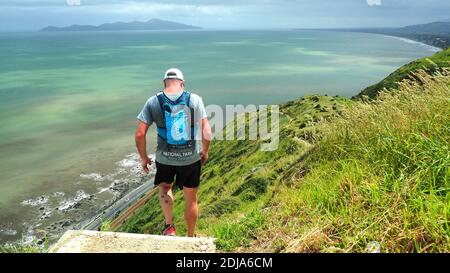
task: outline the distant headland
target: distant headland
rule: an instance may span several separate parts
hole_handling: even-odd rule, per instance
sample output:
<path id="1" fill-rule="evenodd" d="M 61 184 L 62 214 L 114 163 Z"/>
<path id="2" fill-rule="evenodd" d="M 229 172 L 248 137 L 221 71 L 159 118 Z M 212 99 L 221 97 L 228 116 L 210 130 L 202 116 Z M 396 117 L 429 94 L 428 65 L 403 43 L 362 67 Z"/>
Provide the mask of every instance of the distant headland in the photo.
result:
<path id="1" fill-rule="evenodd" d="M 201 27 L 193 26 L 175 22 L 157 19 L 152 19 L 145 22 L 138 21 L 128 22 L 123 22 L 107 23 L 96 26 L 92 25 L 74 25 L 63 27 L 48 26 L 40 30 L 44 32 L 67 31 L 122 31 L 145 30 L 189 30 L 202 29 Z"/>

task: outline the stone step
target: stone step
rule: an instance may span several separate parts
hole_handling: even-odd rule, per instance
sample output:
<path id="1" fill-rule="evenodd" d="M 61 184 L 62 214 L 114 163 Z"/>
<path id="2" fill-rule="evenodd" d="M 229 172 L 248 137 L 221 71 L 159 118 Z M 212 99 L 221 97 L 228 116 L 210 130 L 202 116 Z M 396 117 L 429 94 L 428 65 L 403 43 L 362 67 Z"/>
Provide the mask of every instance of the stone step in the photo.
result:
<path id="1" fill-rule="evenodd" d="M 198 238 L 178 237 L 125 233 L 92 231 L 84 230 L 68 230 L 49 251 L 51 253 L 214 253 L 216 250 L 214 238 Z"/>

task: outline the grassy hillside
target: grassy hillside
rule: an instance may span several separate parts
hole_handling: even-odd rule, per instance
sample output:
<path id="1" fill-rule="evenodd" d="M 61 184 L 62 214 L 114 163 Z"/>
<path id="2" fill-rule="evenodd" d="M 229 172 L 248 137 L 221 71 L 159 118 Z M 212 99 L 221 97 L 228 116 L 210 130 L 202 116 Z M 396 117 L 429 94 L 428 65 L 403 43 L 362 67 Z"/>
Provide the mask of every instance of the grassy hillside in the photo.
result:
<path id="1" fill-rule="evenodd" d="M 308 96 L 295 101 L 288 102 L 280 108 L 280 142 L 279 149 L 273 152 L 260 152 L 261 141 L 216 141 L 212 143 L 209 162 L 203 169 L 202 183 L 199 192 L 200 211 L 199 234 L 217 236 L 225 231 L 221 230 L 222 221 L 228 222 L 228 218 L 223 216 L 231 214 L 235 212 L 240 213 L 263 207 L 270 201 L 275 191 L 281 184 L 284 175 L 295 170 L 299 155 L 305 154 L 311 149 L 316 129 L 315 126 L 319 121 L 337 114 L 351 101 L 342 97 L 318 96 Z M 130 232 L 138 232 L 161 233 L 164 223 L 157 198 L 154 198 L 130 220 L 123 225 L 120 230 Z M 185 231 L 183 212 L 182 193 L 178 191 L 175 195 L 175 202 L 176 227 L 182 235 Z M 237 241 L 228 247 L 226 240 L 219 240 L 219 244 L 226 249 L 240 245 Z M 251 239 L 252 230 L 249 230 L 249 234 L 240 236 L 240 240 Z"/>
<path id="2" fill-rule="evenodd" d="M 450 150 L 450 98 L 448 69 L 439 69 L 431 77 L 428 71 L 417 71 L 411 78 L 388 92 L 383 92 L 373 101 L 351 101 L 341 97 L 310 96 L 289 102 L 280 108 L 280 147 L 275 152 L 260 152 L 258 141 L 215 141 L 211 148 L 211 159 L 204 169 L 199 196 L 201 209 L 197 234 L 217 237 L 219 250 L 226 251 L 312 252 L 364 252 L 368 243 L 372 241 L 380 242 L 382 252 L 427 252 L 450 251 Z M 157 199 L 153 199 L 131 219 L 121 227 L 120 231 L 158 233 L 162 231 L 163 219 Z M 175 207 L 176 224 L 181 235 L 184 231 L 182 194 L 177 191 Z M 448 51 L 429 59 L 435 62 L 448 63 Z M 405 71 L 428 61 L 424 59 L 399 70 Z"/>
<path id="3" fill-rule="evenodd" d="M 293 172 L 268 205 L 265 226 L 250 249 L 254 251 L 281 251 L 364 252 L 368 243 L 372 241 L 380 242 L 382 252 L 450 252 L 450 149 L 450 106 L 449 75 L 432 78 L 425 73 L 416 75 L 423 83 L 403 83 L 399 90 L 381 94 L 377 101 L 372 103 L 355 102 L 345 110 L 342 117 L 320 124 L 321 138 L 313 150 L 297 166 L 298 171 Z M 309 170 L 305 176 L 303 170 Z"/>
<path id="4" fill-rule="evenodd" d="M 370 86 L 365 89 L 359 94 L 355 97 L 361 98 L 363 96 L 367 96 L 372 99 L 376 97 L 384 88 L 389 89 L 398 88 L 398 83 L 405 79 L 409 78 L 412 73 L 418 70 L 424 70 L 431 75 L 433 75 L 438 72 L 445 68 L 450 68 L 450 47 L 430 57 L 425 58 L 414 61 L 400 68 L 391 74 L 386 78 L 380 82 L 374 85 Z"/>

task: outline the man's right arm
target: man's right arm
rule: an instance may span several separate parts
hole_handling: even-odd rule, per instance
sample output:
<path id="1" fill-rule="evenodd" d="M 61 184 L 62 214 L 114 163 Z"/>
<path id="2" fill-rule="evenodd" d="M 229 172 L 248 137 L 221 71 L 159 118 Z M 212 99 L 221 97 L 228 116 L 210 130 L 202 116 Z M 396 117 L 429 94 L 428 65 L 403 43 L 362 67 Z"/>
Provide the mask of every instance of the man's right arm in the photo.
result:
<path id="1" fill-rule="evenodd" d="M 151 159 L 149 159 L 147 154 L 146 147 L 146 136 L 149 126 L 149 125 L 141 121 L 139 121 L 135 135 L 135 141 L 137 149 L 141 159 L 141 164 L 143 169 L 145 173 L 149 174 L 149 170 L 148 166 L 152 164 Z"/>
<path id="2" fill-rule="evenodd" d="M 153 118 L 150 111 L 150 104 L 153 98 L 150 98 L 145 104 L 138 116 L 137 115 L 138 122 L 137 131 L 136 129 L 135 138 L 136 146 L 139 154 L 141 158 L 141 164 L 143 169 L 145 173 L 149 172 L 148 166 L 152 163 L 147 154 L 146 147 L 146 135 L 149 127 L 153 122 Z"/>

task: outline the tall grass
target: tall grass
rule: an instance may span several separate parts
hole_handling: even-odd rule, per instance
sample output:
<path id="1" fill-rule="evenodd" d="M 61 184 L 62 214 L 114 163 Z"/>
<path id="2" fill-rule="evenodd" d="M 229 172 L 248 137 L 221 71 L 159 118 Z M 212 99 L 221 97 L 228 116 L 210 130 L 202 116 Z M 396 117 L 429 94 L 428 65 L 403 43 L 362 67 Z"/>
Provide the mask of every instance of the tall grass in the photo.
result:
<path id="1" fill-rule="evenodd" d="M 342 112 L 342 116 L 319 124 L 320 139 L 307 158 L 298 166 L 298 170 L 309 169 L 308 175 L 302 178 L 292 175 L 292 181 L 277 194 L 272 202 L 273 217 L 270 224 L 271 234 L 261 232 L 260 239 L 265 244 L 255 244 L 255 250 L 275 250 L 293 252 L 324 251 L 365 252 L 369 242 L 376 241 L 381 244 L 381 252 L 450 252 L 450 150 L 450 96 L 448 70 L 441 74 L 431 77 L 420 71 L 414 74 L 415 80 L 404 80 L 396 90 L 384 90 L 375 102 L 355 102 Z"/>
<path id="2" fill-rule="evenodd" d="M 420 189 L 432 192 L 440 191 L 443 193 L 448 190 L 449 166 L 450 155 L 449 151 L 450 135 L 450 103 L 449 89 L 446 83 L 449 79 L 444 76 L 430 78 L 424 72 L 414 74 L 424 84 L 420 84 L 416 81 L 404 81 L 398 90 L 382 92 L 376 102 L 354 104 L 345 111 L 343 117 L 321 127 L 324 137 L 318 146 L 318 159 L 337 160 L 344 158 L 351 158 L 366 162 L 377 174 L 386 175 L 390 183 L 404 176 L 414 175 Z"/>

